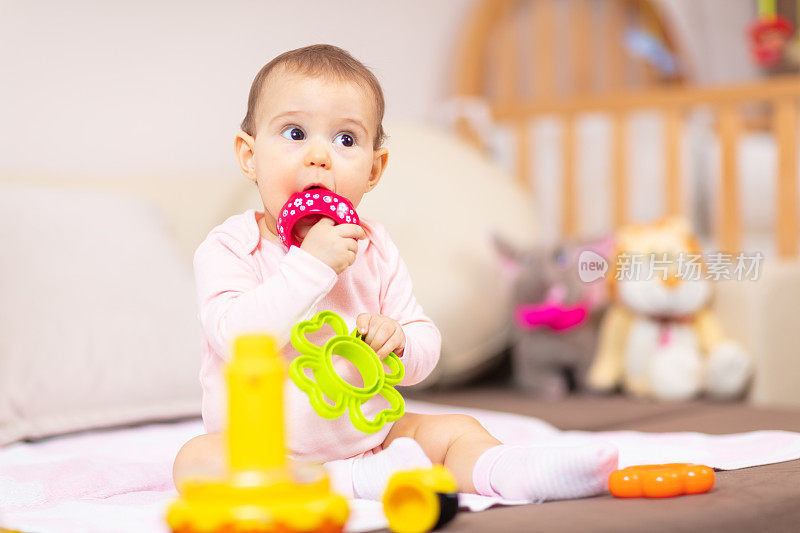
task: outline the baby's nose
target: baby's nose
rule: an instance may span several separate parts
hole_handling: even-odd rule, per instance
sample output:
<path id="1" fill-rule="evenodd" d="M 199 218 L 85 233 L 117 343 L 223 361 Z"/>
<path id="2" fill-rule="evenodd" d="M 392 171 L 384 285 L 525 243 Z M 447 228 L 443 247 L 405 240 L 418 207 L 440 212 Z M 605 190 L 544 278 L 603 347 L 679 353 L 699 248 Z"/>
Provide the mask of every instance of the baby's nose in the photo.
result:
<path id="1" fill-rule="evenodd" d="M 306 166 L 314 166 L 327 169 L 331 169 L 331 164 L 330 155 L 327 149 L 320 144 L 322 143 L 312 143 L 309 147 L 305 155 L 305 160 L 304 162 Z"/>

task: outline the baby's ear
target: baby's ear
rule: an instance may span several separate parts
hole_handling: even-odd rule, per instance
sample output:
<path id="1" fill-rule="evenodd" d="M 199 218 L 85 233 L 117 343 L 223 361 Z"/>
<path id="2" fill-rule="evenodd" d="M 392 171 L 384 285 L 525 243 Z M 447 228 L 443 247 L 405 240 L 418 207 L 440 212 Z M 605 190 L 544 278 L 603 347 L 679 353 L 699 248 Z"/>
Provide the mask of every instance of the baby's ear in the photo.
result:
<path id="1" fill-rule="evenodd" d="M 253 182 L 257 181 L 254 158 L 254 138 L 244 131 L 239 131 L 234 140 L 234 149 L 238 164 L 243 175 Z"/>
<path id="2" fill-rule="evenodd" d="M 375 188 L 380 180 L 388 162 L 388 150 L 385 146 L 374 150 L 374 157 L 369 179 L 367 185 L 367 192 Z"/>

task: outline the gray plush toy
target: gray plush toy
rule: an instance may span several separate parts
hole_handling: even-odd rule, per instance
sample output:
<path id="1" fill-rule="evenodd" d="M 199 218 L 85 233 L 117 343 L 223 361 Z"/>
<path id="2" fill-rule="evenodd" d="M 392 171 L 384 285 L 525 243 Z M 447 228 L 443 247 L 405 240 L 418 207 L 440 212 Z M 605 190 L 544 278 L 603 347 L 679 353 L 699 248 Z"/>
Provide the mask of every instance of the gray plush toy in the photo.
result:
<path id="1" fill-rule="evenodd" d="M 513 380 L 520 388 L 542 399 L 555 400 L 564 397 L 570 390 L 583 388 L 588 370 L 595 352 L 597 338 L 599 310 L 605 298 L 604 282 L 584 283 L 578 276 L 578 259 L 581 251 L 588 248 L 574 244 L 563 244 L 555 246 L 542 246 L 527 250 L 518 249 L 504 239 L 496 236 L 493 241 L 512 283 L 513 314 L 516 327 L 512 358 Z"/>

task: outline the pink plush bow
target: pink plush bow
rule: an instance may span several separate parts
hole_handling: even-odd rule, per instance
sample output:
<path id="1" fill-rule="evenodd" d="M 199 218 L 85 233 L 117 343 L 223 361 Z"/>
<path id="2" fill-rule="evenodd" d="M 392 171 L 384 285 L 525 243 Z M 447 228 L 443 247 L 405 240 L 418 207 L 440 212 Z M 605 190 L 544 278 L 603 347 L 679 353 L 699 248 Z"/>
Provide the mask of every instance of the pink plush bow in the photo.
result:
<path id="1" fill-rule="evenodd" d="M 548 302 L 541 304 L 519 305 L 515 312 L 516 323 L 522 329 L 536 329 L 540 327 L 547 327 L 555 331 L 564 331 L 577 326 L 584 322 L 588 315 L 588 305 L 582 302 L 572 307 L 554 302 Z"/>

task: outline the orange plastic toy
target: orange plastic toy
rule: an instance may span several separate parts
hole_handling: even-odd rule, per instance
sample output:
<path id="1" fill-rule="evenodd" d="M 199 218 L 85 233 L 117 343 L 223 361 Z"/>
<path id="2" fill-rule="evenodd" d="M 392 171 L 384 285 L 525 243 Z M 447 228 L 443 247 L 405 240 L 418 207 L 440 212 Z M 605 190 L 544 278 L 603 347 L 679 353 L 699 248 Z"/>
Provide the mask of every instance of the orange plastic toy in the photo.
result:
<path id="1" fill-rule="evenodd" d="M 640 497 L 655 498 L 667 498 L 681 495 L 698 494 L 710 491 L 715 481 L 715 474 L 712 468 L 705 466 L 686 463 L 674 463 L 670 464 L 634 466 L 612 472 L 608 481 L 610 493 L 619 498 L 636 498 Z"/>

